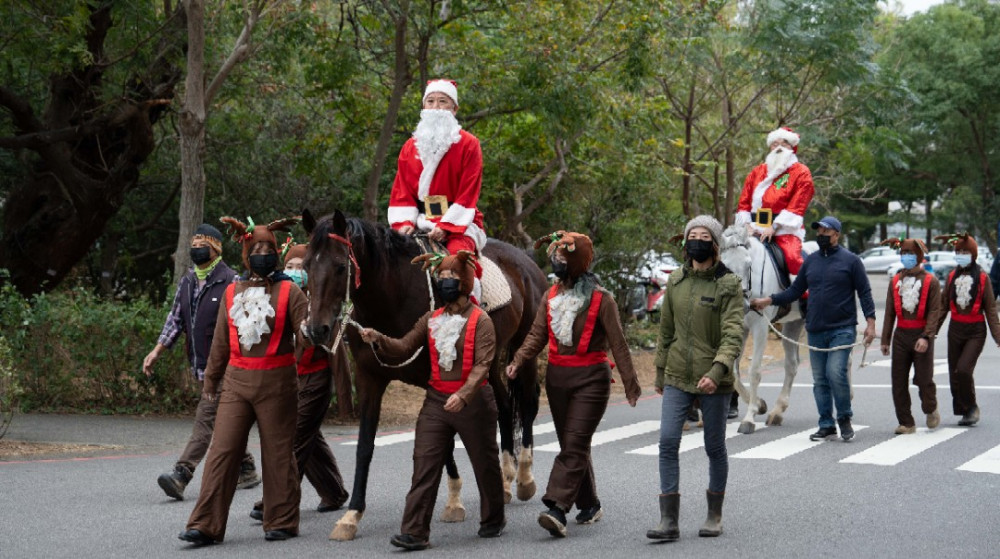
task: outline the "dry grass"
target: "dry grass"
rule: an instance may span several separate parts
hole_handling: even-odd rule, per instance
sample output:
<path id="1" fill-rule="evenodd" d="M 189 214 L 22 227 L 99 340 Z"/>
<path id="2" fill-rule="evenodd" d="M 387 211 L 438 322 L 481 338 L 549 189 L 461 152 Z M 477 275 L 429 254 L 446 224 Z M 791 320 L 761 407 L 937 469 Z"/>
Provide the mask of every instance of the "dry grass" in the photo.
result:
<path id="1" fill-rule="evenodd" d="M 8 440 L 0 440 L 0 460 L 8 460 L 23 457 L 53 454 L 78 454 L 95 451 L 107 450 L 115 447 L 104 445 L 80 444 L 52 443 L 42 443 Z"/>

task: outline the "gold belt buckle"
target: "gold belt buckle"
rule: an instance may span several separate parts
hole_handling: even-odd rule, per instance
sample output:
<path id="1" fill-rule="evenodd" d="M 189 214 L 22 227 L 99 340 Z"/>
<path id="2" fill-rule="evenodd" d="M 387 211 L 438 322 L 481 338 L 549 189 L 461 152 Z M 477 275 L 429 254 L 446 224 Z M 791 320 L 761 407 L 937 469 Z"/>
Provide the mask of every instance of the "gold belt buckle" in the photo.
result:
<path id="1" fill-rule="evenodd" d="M 771 209 L 767 208 L 763 208 L 758 210 L 755 214 L 755 224 L 761 227 L 771 227 L 773 222 L 773 213 Z"/>
<path id="2" fill-rule="evenodd" d="M 447 197 L 443 195 L 433 195 L 425 197 L 424 201 L 424 209 L 425 217 L 429 219 L 438 218 L 442 217 L 447 211 L 449 206 Z"/>

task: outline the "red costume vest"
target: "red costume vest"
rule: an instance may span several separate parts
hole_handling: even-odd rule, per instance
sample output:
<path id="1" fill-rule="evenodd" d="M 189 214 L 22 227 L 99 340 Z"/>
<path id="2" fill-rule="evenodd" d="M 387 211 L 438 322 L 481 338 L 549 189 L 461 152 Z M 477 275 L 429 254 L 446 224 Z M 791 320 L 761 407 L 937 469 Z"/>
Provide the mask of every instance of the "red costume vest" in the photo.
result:
<path id="1" fill-rule="evenodd" d="M 951 320 L 962 323 L 977 323 L 985 321 L 985 317 L 981 311 L 981 303 L 982 299 L 984 282 L 989 280 L 984 272 L 980 271 L 979 291 L 973 295 L 973 305 L 969 314 L 962 314 L 958 312 L 958 309 L 953 299 L 949 301 L 950 306 Z M 955 269 L 949 275 L 946 290 L 950 293 L 951 288 L 955 274 Z"/>
<path id="2" fill-rule="evenodd" d="M 920 298 L 916 313 L 918 318 L 912 319 L 907 319 L 903 318 L 903 313 L 901 297 L 899 292 L 900 274 L 893 277 L 892 284 L 894 299 L 894 306 L 897 319 L 897 324 L 899 328 L 914 329 L 921 329 L 925 328 L 927 323 L 926 316 L 926 303 L 931 283 L 928 278 L 932 275 L 929 273 L 925 273 L 921 289 Z"/>
<path id="3" fill-rule="evenodd" d="M 227 317 L 229 328 L 229 335 L 230 353 L 229 364 L 235 367 L 248 370 L 269 370 L 294 365 L 296 360 L 293 352 L 278 355 L 278 348 L 284 332 L 286 320 L 289 294 L 291 285 L 291 281 L 282 281 L 279 285 L 278 303 L 275 312 L 274 328 L 269 337 L 268 345 L 265 356 L 259 357 L 243 356 L 239 342 L 238 330 L 228 312 Z M 227 312 L 232 308 L 236 284 L 230 284 L 226 291 L 226 306 Z"/>
<path id="4" fill-rule="evenodd" d="M 472 305 L 473 310 L 466 323 L 465 335 L 463 343 L 463 351 L 462 374 L 460 380 L 442 380 L 439 362 L 439 355 L 434 338 L 428 329 L 428 345 L 431 362 L 431 377 L 428 385 L 438 391 L 447 394 L 453 394 L 463 386 L 471 372 L 474 362 L 476 335 L 476 325 L 483 311 L 478 306 Z M 432 315 L 433 319 L 444 313 L 444 308 L 440 308 Z M 483 384 L 488 382 L 484 377 Z"/>
<path id="5" fill-rule="evenodd" d="M 329 365 L 328 357 L 325 352 L 317 352 L 316 346 L 310 346 L 305 348 L 297 364 L 297 374 L 300 376 L 311 374 L 321 371 Z"/>
<path id="6" fill-rule="evenodd" d="M 587 352 L 595 328 L 603 295 L 599 290 L 595 289 L 592 294 L 583 331 L 580 338 L 576 351 L 573 355 L 559 355 L 558 350 L 558 343 L 551 326 L 551 314 L 547 319 L 549 344 L 548 362 L 553 365 L 564 367 L 584 367 L 608 362 L 607 354 L 603 351 Z M 554 285 L 547 296 L 549 301 L 558 295 L 558 285 Z"/>

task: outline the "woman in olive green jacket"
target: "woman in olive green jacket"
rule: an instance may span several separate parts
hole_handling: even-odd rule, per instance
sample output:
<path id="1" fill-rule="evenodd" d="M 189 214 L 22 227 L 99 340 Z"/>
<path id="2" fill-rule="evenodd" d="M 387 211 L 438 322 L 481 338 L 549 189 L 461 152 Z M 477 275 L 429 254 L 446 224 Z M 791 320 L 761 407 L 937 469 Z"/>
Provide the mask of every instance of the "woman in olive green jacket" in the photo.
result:
<path id="1" fill-rule="evenodd" d="M 743 298 L 740 280 L 719 261 L 719 242 L 722 232 L 722 225 L 711 216 L 701 215 L 689 221 L 685 227 L 684 266 L 671 274 L 661 313 L 661 330 L 656 359 L 656 389 L 663 397 L 662 404 L 659 455 L 661 523 L 658 527 L 647 532 L 647 537 L 659 540 L 675 540 L 679 537 L 678 518 L 680 496 L 678 452 L 687 411 L 695 398 L 699 398 L 704 422 L 705 449 L 709 458 L 708 517 L 698 535 L 705 537 L 717 536 L 722 533 L 721 512 L 728 473 L 728 460 L 725 442 L 725 427 L 730 397 L 734 387 L 733 364 L 742 349 Z"/>

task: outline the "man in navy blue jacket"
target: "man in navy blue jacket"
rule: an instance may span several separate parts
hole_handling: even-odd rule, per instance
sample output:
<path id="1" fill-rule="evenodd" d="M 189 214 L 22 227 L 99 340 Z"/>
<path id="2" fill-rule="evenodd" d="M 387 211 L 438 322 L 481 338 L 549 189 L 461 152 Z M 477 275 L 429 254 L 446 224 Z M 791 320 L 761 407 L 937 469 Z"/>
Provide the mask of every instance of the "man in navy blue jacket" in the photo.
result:
<path id="1" fill-rule="evenodd" d="M 759 310 L 771 305 L 787 305 L 799 299 L 808 289 L 809 297 L 806 320 L 808 343 L 811 348 L 825 349 L 855 344 L 857 319 L 855 292 L 858 296 L 867 324 L 864 333 L 864 345 L 869 345 L 875 336 L 875 309 L 870 286 L 863 264 L 857 256 L 838 245 L 842 226 L 840 221 L 832 215 L 812 224 L 820 249 L 806 258 L 798 276 L 789 288 L 780 293 L 751 301 L 751 306 Z M 842 439 L 847 442 L 855 436 L 851 423 L 852 415 L 848 361 L 852 347 L 833 351 L 809 350 L 814 382 L 813 392 L 819 414 L 819 430 L 810 436 L 810 440 L 823 440 L 838 433 L 834 425 L 833 406 L 836 405 L 837 419 Z"/>

